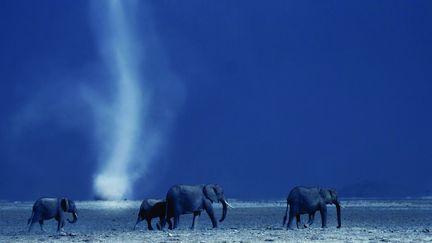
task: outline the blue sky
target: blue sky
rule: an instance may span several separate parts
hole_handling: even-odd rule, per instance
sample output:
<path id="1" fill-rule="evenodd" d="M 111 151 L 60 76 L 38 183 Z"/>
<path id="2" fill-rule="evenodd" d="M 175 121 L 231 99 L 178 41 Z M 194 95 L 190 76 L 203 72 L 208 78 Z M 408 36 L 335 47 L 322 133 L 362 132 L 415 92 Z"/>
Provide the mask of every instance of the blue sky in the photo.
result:
<path id="1" fill-rule="evenodd" d="M 228 196 L 240 198 L 283 198 L 293 185 L 318 185 L 335 187 L 340 190 L 366 181 L 401 188 L 399 195 L 417 195 L 430 192 L 432 181 L 429 172 L 432 168 L 432 116 L 430 109 L 432 102 L 432 28 L 432 4 L 428 1 L 200 1 L 142 1 L 135 5 L 128 22 L 133 28 L 139 59 L 138 69 L 140 86 L 151 91 L 153 96 L 141 126 L 160 135 L 163 141 L 158 147 L 144 147 L 153 152 L 146 172 L 132 183 L 133 198 L 162 197 L 170 185 L 178 183 L 221 183 Z M 0 40 L 0 118 L 0 199 L 32 199 L 45 195 L 66 195 L 79 199 L 92 198 L 94 176 L 102 165 L 100 144 L 95 137 L 94 113 L 81 95 L 84 89 L 94 91 L 101 100 L 110 101 L 115 90 L 110 82 L 113 76 L 101 49 L 107 17 L 103 15 L 104 7 L 90 6 L 87 1 L 17 1 L 1 3 L 0 26 L 2 33 Z M 140 139 L 137 148 L 149 141 L 145 133 Z M 139 166 L 141 156 L 146 156 L 138 152 L 135 158 Z"/>

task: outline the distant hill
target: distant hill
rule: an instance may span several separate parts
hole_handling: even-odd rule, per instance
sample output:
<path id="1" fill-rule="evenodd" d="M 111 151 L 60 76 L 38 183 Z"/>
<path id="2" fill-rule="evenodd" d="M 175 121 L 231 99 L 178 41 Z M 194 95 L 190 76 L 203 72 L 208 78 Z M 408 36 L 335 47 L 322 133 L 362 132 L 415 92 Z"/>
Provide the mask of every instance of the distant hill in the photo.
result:
<path id="1" fill-rule="evenodd" d="M 347 186 L 340 189 L 339 192 L 340 197 L 344 197 L 379 198 L 394 198 L 417 197 L 421 197 L 428 196 L 432 195 L 432 191 L 430 189 L 426 189 L 419 187 L 410 186 L 393 183 L 377 181 L 366 181 L 368 180 L 352 184 Z"/>

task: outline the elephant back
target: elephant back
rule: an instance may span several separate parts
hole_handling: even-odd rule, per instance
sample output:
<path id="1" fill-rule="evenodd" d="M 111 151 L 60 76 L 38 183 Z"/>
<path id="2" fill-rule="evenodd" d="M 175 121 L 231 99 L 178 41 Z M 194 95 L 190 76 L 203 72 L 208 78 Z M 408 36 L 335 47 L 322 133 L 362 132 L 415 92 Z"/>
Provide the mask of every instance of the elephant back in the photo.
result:
<path id="1" fill-rule="evenodd" d="M 288 195 L 287 200 L 288 203 L 292 203 L 296 201 L 297 200 L 298 200 L 300 192 L 300 187 L 296 187 L 292 189 Z"/>
<path id="2" fill-rule="evenodd" d="M 147 199 L 143 200 L 140 208 L 143 209 L 148 210 L 155 206 L 158 203 L 162 202 L 164 200 L 156 199 Z"/>

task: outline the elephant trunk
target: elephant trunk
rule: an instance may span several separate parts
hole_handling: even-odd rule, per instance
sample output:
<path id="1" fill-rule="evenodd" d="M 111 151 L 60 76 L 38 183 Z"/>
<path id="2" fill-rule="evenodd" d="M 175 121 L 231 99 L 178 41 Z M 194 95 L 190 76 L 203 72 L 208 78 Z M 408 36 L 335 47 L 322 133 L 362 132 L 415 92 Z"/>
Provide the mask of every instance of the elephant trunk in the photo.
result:
<path id="1" fill-rule="evenodd" d="M 78 218 L 77 213 L 75 212 L 73 212 L 73 220 L 72 221 L 68 219 L 67 219 L 69 223 L 73 224 L 74 222 L 75 224 Z"/>
<path id="2" fill-rule="evenodd" d="M 340 228 L 341 226 L 341 206 L 339 202 L 334 205 L 336 205 L 337 217 L 337 224 L 338 224 L 337 228 Z"/>
<path id="3" fill-rule="evenodd" d="M 222 199 L 221 201 L 223 208 L 222 216 L 220 220 L 218 221 L 220 222 L 224 221 L 225 217 L 226 219 L 227 212 L 228 204 L 225 199 Z"/>

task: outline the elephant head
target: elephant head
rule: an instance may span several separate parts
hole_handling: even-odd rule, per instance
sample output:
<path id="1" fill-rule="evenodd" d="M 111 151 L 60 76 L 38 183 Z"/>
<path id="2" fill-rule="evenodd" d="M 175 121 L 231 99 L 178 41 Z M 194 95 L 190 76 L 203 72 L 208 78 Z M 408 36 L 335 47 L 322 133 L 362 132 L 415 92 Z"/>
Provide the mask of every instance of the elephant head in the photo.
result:
<path id="1" fill-rule="evenodd" d="M 328 204 L 335 204 L 337 213 L 337 220 L 338 226 L 336 227 L 340 228 L 341 226 L 341 205 L 339 200 L 337 194 L 336 190 L 332 189 L 320 189 L 320 194 L 327 205 Z"/>
<path id="2" fill-rule="evenodd" d="M 222 216 L 219 222 L 221 222 L 225 219 L 227 212 L 227 208 L 232 206 L 226 201 L 222 187 L 216 184 L 209 184 L 204 186 L 203 191 L 205 197 L 213 203 L 215 202 L 219 202 L 221 203 L 223 207 L 223 211 Z"/>
<path id="3" fill-rule="evenodd" d="M 78 218 L 77 213 L 77 209 L 75 205 L 74 201 L 70 200 L 66 198 L 62 198 L 60 204 L 61 204 L 61 208 L 64 212 L 68 212 L 73 214 L 73 220 L 71 220 L 67 219 L 69 223 L 74 223 L 76 222 Z"/>

